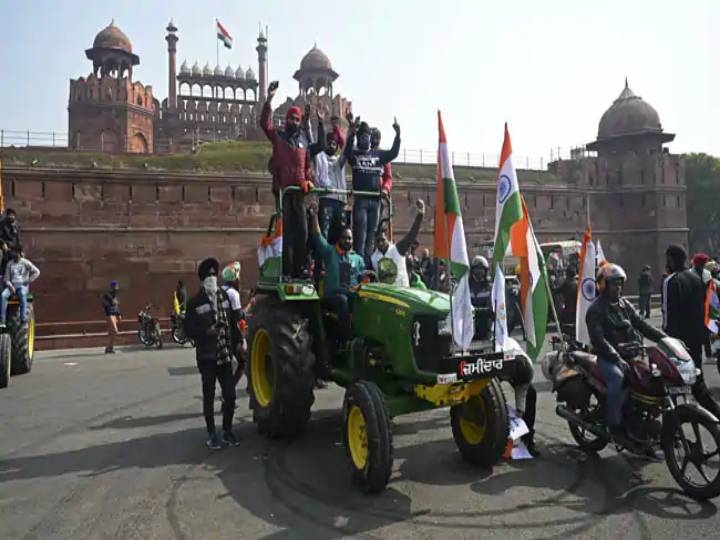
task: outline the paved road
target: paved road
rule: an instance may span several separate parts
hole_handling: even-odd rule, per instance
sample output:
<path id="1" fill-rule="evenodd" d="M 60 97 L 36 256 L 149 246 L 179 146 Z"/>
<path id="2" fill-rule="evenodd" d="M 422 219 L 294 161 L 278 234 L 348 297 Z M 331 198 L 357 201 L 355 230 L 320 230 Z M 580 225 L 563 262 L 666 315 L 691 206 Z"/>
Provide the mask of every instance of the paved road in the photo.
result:
<path id="1" fill-rule="evenodd" d="M 340 429 L 341 389 L 320 390 L 307 436 L 292 444 L 270 443 L 259 436 L 250 420 L 245 393 L 240 391 L 238 430 L 243 446 L 212 453 L 205 449 L 199 381 L 191 349 L 168 348 L 162 351 L 130 351 L 107 358 L 97 350 L 39 353 L 32 374 L 12 379 L 12 385 L 0 393 L 0 538 L 182 538 L 384 538 L 717 538 L 720 522 L 716 503 L 698 503 L 679 493 L 663 464 L 648 464 L 605 450 L 599 457 L 587 458 L 572 447 L 566 425 L 555 416 L 553 396 L 538 369 L 539 411 L 539 440 L 544 454 L 539 460 L 498 465 L 492 471 L 468 467 L 459 457 L 451 437 L 446 409 L 395 419 L 395 468 L 387 491 L 376 497 L 361 496 L 350 486 Z M 713 366 L 706 366 L 711 387 L 718 389 L 720 379 Z"/>

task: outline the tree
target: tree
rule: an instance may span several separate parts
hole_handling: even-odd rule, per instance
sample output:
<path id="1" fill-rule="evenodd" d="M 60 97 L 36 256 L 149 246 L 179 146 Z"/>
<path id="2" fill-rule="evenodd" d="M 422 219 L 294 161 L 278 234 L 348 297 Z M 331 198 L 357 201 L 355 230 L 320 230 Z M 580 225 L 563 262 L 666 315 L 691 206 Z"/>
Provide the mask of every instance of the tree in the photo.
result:
<path id="1" fill-rule="evenodd" d="M 688 212 L 689 242 L 691 252 L 705 251 L 716 255 L 720 249 L 720 206 L 719 202 L 720 186 L 720 159 L 703 153 L 692 153 L 685 155 L 687 194 L 687 208 L 693 210 Z"/>

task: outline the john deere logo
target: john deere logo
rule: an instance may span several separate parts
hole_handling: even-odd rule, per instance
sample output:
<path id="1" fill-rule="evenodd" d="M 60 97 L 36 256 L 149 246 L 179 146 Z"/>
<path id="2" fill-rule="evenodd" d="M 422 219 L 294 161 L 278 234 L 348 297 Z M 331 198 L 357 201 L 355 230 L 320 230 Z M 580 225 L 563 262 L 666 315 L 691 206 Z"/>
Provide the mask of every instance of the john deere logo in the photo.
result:
<path id="1" fill-rule="evenodd" d="M 510 194 L 512 190 L 512 182 L 509 176 L 505 175 L 501 175 L 499 179 L 498 194 L 498 200 L 500 204 L 503 204 Z"/>
<path id="2" fill-rule="evenodd" d="M 582 284 L 581 290 L 584 298 L 589 301 L 594 300 L 596 296 L 595 283 L 594 279 L 591 277 L 587 277 L 583 279 Z"/>

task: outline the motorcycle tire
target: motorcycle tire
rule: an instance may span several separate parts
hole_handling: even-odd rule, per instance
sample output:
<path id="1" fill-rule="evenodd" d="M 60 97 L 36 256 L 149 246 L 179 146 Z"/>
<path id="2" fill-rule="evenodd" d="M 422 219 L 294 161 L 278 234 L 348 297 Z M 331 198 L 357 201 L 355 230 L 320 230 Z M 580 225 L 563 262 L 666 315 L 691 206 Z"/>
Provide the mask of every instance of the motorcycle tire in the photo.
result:
<path id="1" fill-rule="evenodd" d="M 573 438 L 581 450 L 587 453 L 595 453 L 599 452 L 605 448 L 609 442 L 609 438 L 604 437 L 600 437 L 591 432 L 585 430 L 579 425 L 569 421 L 568 423 L 571 434 Z M 602 410 L 598 411 L 599 405 L 595 405 L 596 410 L 596 414 L 602 414 Z M 593 394 L 591 394 L 590 398 L 594 398 L 597 404 L 597 397 Z M 589 399 L 588 401 L 588 407 L 590 404 Z"/>
<path id="2" fill-rule="evenodd" d="M 142 329 L 138 329 L 138 338 L 140 343 L 146 347 L 151 345 L 152 344 L 148 337 L 146 332 Z"/>
<path id="3" fill-rule="evenodd" d="M 186 337 L 182 328 L 177 326 L 172 329 L 171 334 L 172 340 L 177 344 L 182 346 L 188 341 Z"/>
<path id="4" fill-rule="evenodd" d="M 156 348 L 159 350 L 163 348 L 162 332 L 161 331 L 159 324 L 156 324 L 156 325 L 153 331 L 153 336 L 155 343 Z"/>
<path id="5" fill-rule="evenodd" d="M 701 471 L 702 463 L 698 466 L 688 457 L 686 453 L 695 453 L 698 440 L 703 448 L 704 447 L 698 426 L 700 426 L 712 436 L 715 449 L 710 457 L 714 456 L 720 458 L 720 424 L 709 415 L 689 407 L 679 406 L 675 412 L 675 420 L 670 428 L 664 431 L 662 439 L 662 449 L 665 455 L 666 464 L 671 474 L 676 482 L 686 494 L 695 499 L 704 500 L 720 496 L 720 471 L 712 481 Z M 684 475 L 688 467 L 693 467 L 707 482 L 703 485 L 694 483 Z M 683 424 L 691 424 L 693 428 L 692 441 L 688 442 L 687 437 L 677 437 L 682 429 Z M 682 449 L 686 456 L 684 463 L 679 463 L 675 449 Z"/>

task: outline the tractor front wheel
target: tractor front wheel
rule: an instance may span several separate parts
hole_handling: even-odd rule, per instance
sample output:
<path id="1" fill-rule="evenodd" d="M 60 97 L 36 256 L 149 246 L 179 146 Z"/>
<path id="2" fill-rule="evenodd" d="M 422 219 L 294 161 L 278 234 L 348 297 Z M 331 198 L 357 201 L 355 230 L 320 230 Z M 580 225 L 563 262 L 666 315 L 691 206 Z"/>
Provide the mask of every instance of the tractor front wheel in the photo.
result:
<path id="1" fill-rule="evenodd" d="M 489 384 L 463 404 L 453 406 L 450 410 L 452 433 L 458 449 L 465 460 L 475 465 L 490 467 L 497 463 L 501 458 L 506 445 L 509 432 L 509 422 L 505 398 L 499 383 L 493 379 Z"/>
<path id="2" fill-rule="evenodd" d="M 344 442 L 349 459 L 353 482 L 365 493 L 378 493 L 386 487 L 391 474 L 393 462 L 393 449 L 390 416 L 381 391 L 373 382 L 359 381 L 351 385 L 346 391 L 343 410 L 343 424 Z"/>
<path id="3" fill-rule="evenodd" d="M 11 371 L 13 375 L 21 375 L 30 372 L 32 367 L 34 352 L 35 325 L 33 305 L 28 303 L 27 310 L 27 321 L 22 322 L 19 306 L 17 307 L 9 318 L 7 323 L 8 333 L 12 342 L 12 367 Z"/>
<path id="4" fill-rule="evenodd" d="M 256 302 L 249 327 L 249 364 L 246 369 L 249 380 L 250 407 L 253 411 L 253 417 L 260 433 L 272 438 L 294 439 L 302 433 L 310 417 L 311 406 L 314 402 L 315 366 L 315 356 L 312 351 L 309 321 L 300 314 L 295 307 L 272 298 L 265 298 Z"/>
<path id="5" fill-rule="evenodd" d="M 6 388 L 9 384 L 11 373 L 11 358 L 12 348 L 10 336 L 6 334 L 0 334 L 0 388 Z"/>

